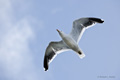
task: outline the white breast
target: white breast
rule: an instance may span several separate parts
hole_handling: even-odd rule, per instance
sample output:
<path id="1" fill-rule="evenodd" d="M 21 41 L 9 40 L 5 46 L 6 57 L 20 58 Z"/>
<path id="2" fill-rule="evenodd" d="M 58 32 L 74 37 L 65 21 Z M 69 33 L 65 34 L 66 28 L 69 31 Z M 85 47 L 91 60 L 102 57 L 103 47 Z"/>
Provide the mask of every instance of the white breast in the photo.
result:
<path id="1" fill-rule="evenodd" d="M 72 49 L 77 52 L 78 50 L 79 52 L 79 48 L 78 45 L 74 39 L 69 35 L 66 35 L 66 34 L 62 36 L 63 41 Z"/>

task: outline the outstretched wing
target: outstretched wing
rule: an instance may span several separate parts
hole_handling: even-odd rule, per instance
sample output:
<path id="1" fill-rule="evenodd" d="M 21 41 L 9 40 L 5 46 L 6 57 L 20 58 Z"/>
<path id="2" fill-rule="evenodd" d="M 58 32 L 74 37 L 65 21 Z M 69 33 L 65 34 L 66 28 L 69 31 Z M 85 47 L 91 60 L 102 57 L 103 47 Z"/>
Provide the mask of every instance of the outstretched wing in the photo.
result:
<path id="1" fill-rule="evenodd" d="M 57 54 L 70 49 L 69 48 L 63 41 L 62 41 L 58 41 L 60 42 L 50 42 L 46 50 L 44 58 L 44 67 L 46 72 L 48 69 L 49 64 L 54 58 Z"/>
<path id="2" fill-rule="evenodd" d="M 86 28 L 88 28 L 90 26 L 94 25 L 96 23 L 101 23 L 105 22 L 101 19 L 97 18 L 81 18 L 79 19 L 74 21 L 73 24 L 72 31 L 70 33 L 71 37 L 78 43 L 82 35 Z"/>

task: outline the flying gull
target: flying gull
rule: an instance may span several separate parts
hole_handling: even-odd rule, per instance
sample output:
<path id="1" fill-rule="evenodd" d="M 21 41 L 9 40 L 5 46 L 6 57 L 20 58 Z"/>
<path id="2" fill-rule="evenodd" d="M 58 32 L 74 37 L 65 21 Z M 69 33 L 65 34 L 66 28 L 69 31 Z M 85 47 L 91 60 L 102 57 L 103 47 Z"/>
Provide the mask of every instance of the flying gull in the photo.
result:
<path id="1" fill-rule="evenodd" d="M 98 18 L 89 17 L 87 18 L 82 18 L 78 19 L 73 22 L 73 26 L 71 31 L 70 34 L 65 34 L 64 32 L 60 31 L 57 29 L 58 32 L 62 39 L 61 41 L 55 42 L 50 42 L 46 50 L 44 58 L 44 68 L 46 72 L 48 69 L 49 63 L 54 59 L 57 54 L 65 51 L 71 50 L 71 49 L 77 53 L 81 59 L 84 57 L 85 57 L 85 55 L 81 49 L 79 48 L 78 43 L 82 35 L 85 30 L 85 29 L 89 28 L 89 27 L 94 25 L 96 23 L 103 23 L 104 21 L 102 19 Z"/>

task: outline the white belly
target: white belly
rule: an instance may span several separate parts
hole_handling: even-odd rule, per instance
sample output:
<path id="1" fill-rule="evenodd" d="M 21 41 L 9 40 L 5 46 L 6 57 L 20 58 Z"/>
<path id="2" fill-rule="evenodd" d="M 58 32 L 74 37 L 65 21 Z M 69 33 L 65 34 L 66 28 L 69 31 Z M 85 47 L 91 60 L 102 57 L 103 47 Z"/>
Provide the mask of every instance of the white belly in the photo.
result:
<path id="1" fill-rule="evenodd" d="M 64 37 L 63 38 L 64 42 L 72 49 L 77 52 L 78 50 L 79 52 L 79 48 L 78 45 L 73 38 L 70 38 L 72 37 L 68 35 Z"/>

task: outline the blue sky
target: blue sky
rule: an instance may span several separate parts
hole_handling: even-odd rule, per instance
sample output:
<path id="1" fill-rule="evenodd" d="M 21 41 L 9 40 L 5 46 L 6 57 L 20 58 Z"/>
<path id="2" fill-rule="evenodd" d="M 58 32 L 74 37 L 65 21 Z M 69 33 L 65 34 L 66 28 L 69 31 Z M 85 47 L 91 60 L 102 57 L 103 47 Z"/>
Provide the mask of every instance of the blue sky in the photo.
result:
<path id="1" fill-rule="evenodd" d="M 120 4 L 119 6 L 120 1 L 118 0 L 62 0 L 28 0 L 13 0 L 0 0 L 0 80 L 74 80 L 102 80 L 120 80 L 120 57 L 119 59 L 120 53 L 120 16 Z M 76 19 L 83 17 L 96 17 L 104 19 L 105 22 L 102 24 L 97 24 L 93 27 L 86 30 L 83 35 L 81 41 L 80 39 L 79 45 L 86 55 L 85 59 L 80 59 L 75 52 L 71 51 L 65 52 L 58 55 L 53 61 L 50 65 L 49 69 L 46 73 L 43 69 L 43 62 L 45 50 L 48 45 L 50 41 L 57 41 L 62 40 L 56 30 L 57 29 L 64 31 L 65 33 L 69 33 L 72 27 L 72 22 Z"/>

